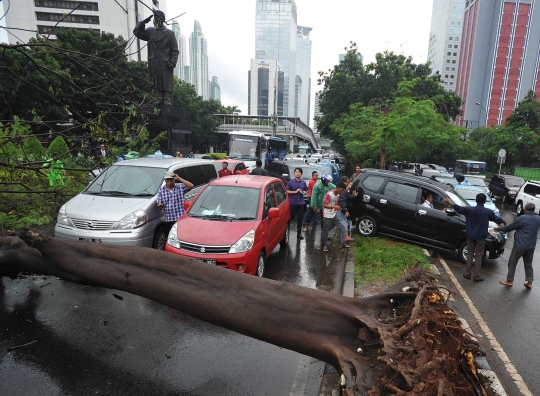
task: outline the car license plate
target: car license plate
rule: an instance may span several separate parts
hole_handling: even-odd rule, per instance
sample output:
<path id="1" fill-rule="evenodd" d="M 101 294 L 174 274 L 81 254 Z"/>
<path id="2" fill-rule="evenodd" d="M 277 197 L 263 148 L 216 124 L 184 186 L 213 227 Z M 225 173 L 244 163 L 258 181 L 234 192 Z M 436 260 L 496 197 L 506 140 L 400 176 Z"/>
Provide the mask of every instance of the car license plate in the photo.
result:
<path id="1" fill-rule="evenodd" d="M 102 243 L 101 239 L 95 238 L 78 238 L 78 240 L 82 241 L 86 241 L 98 243 Z"/>
<path id="2" fill-rule="evenodd" d="M 212 265 L 217 265 L 217 261 L 215 260 L 198 259 L 198 261 L 199 261 Z"/>

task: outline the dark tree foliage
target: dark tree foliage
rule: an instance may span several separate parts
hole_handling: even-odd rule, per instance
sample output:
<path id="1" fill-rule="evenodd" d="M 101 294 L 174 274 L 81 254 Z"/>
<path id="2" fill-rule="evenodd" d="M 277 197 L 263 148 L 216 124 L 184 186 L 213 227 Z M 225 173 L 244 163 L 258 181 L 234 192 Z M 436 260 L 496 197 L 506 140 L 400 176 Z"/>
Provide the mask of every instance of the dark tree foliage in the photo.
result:
<path id="1" fill-rule="evenodd" d="M 529 90 L 524 99 L 520 102 L 518 104 L 511 114 L 506 120 L 506 125 L 515 129 L 522 127 L 527 127 L 538 132 L 540 128 L 540 102 L 538 102 L 537 97 L 533 90 Z"/>
<path id="2" fill-rule="evenodd" d="M 365 65 L 358 59 L 356 43 L 351 43 L 344 60 L 338 65 L 326 72 L 319 72 L 318 84 L 323 87 L 319 102 L 322 115 L 318 121 L 318 129 L 322 135 L 331 138 L 339 146 L 344 147 L 340 137 L 331 130 L 331 126 L 343 113 L 347 113 L 351 105 L 358 103 L 369 106 L 395 99 L 398 94 L 398 84 L 405 79 L 418 81 L 412 93 L 414 97 L 423 98 L 430 98 L 435 104 L 438 113 L 444 116 L 448 121 L 456 118 L 460 114 L 461 98 L 453 92 L 446 91 L 441 84 L 441 76 L 437 73 L 433 74 L 428 64 L 414 64 L 411 57 L 386 52 L 377 54 L 375 62 Z"/>

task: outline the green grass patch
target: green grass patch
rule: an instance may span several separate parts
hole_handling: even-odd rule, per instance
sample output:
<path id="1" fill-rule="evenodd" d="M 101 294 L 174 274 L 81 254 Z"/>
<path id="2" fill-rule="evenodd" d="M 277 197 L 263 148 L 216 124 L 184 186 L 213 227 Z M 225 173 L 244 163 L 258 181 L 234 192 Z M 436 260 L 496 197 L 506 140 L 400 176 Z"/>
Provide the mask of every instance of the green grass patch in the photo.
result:
<path id="1" fill-rule="evenodd" d="M 429 260 L 420 246 L 407 243 L 384 237 L 374 237 L 372 238 L 360 237 L 356 239 L 354 263 L 355 263 L 355 284 L 360 285 L 366 285 L 384 282 L 388 284 L 393 284 L 404 275 L 404 272 L 416 265 L 420 268 L 429 269 Z"/>

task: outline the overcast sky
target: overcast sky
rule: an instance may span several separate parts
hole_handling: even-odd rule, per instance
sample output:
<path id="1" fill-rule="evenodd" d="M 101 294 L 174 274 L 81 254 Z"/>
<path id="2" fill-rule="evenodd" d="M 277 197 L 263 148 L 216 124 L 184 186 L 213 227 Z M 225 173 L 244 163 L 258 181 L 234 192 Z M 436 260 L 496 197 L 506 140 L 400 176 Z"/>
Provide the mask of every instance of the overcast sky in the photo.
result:
<path id="1" fill-rule="evenodd" d="M 351 41 L 356 42 L 360 51 L 364 57 L 364 64 L 375 60 L 375 54 L 386 50 L 413 56 L 415 63 L 426 63 L 433 0 L 296 0 L 298 15 L 297 24 L 314 28 L 310 34 L 312 42 L 312 95 L 321 88 L 316 85 L 318 72 L 332 68 L 338 61 L 338 56 Z M 187 1 L 167 0 L 167 19 L 186 11 L 178 20 L 183 35 L 188 39 L 193 29 L 194 19 L 198 20 L 208 44 L 209 70 L 210 78 L 217 75 L 221 88 L 223 106 L 236 105 L 247 115 L 247 77 L 250 61 L 255 55 L 255 8 L 256 0 L 235 0 L 231 1 L 205 0 L 193 0 Z"/>

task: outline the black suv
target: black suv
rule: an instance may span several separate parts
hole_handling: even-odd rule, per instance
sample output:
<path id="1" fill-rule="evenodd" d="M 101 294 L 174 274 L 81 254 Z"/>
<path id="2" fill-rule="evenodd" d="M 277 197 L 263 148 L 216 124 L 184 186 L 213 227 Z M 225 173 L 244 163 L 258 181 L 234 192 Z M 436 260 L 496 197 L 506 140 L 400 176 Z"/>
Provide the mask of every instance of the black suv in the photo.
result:
<path id="1" fill-rule="evenodd" d="M 466 202 L 457 195 L 451 187 L 433 180 L 422 177 L 396 172 L 377 170 L 368 170 L 356 178 L 353 183 L 352 188 L 358 192 L 358 196 L 349 209 L 352 219 L 356 219 L 356 229 L 359 234 L 365 236 L 374 236 L 378 232 L 412 242 L 442 250 L 451 251 L 458 250 L 459 258 L 465 262 L 467 255 L 467 250 L 465 224 L 465 217 L 441 201 L 446 198 L 461 206 L 469 206 Z M 491 227 L 486 242 L 486 256 L 491 259 L 497 258 L 503 253 L 506 240 L 505 233 L 496 231 Z M 434 195 L 433 209 L 422 205 L 429 192 Z"/>
<path id="2" fill-rule="evenodd" d="M 279 161 L 275 160 L 268 164 L 266 171 L 267 170 L 269 176 L 277 177 L 283 181 L 285 185 L 292 179 L 294 178 L 294 170 L 297 168 L 301 168 L 303 172 L 301 179 L 305 181 L 307 185 L 312 177 L 312 172 L 317 171 L 320 177 L 325 170 L 320 167 L 313 166 L 300 161 Z M 307 202 L 307 191 L 304 195 L 304 198 Z"/>
<path id="3" fill-rule="evenodd" d="M 514 176 L 510 175 L 499 174 L 493 176 L 489 184 L 489 190 L 493 196 L 503 197 L 502 198 L 503 203 L 507 201 L 513 202 L 515 199 L 520 188 L 525 182 L 521 177 Z"/>

